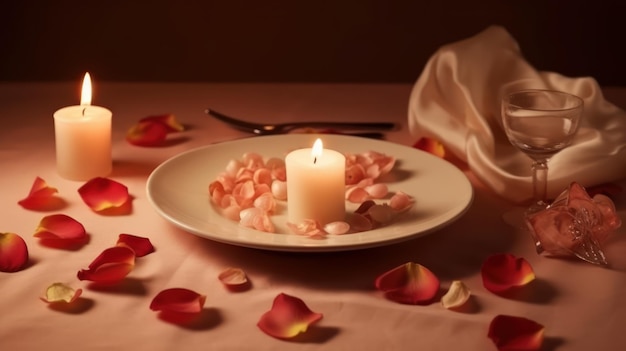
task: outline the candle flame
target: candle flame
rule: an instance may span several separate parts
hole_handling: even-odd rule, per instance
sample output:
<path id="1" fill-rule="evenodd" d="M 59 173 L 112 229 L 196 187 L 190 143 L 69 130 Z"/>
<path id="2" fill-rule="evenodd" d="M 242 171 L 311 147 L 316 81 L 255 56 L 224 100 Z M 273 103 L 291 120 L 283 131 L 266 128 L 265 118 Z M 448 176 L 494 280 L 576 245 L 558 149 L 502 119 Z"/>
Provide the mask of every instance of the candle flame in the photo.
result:
<path id="1" fill-rule="evenodd" d="M 316 163 L 317 159 L 317 158 L 321 157 L 323 150 L 323 144 L 321 140 L 321 139 L 318 138 L 314 143 L 312 150 L 312 152 L 313 162 Z"/>
<path id="2" fill-rule="evenodd" d="M 81 105 L 91 105 L 92 94 L 92 90 L 91 79 L 89 73 L 87 72 L 84 77 L 82 86 L 81 97 Z"/>

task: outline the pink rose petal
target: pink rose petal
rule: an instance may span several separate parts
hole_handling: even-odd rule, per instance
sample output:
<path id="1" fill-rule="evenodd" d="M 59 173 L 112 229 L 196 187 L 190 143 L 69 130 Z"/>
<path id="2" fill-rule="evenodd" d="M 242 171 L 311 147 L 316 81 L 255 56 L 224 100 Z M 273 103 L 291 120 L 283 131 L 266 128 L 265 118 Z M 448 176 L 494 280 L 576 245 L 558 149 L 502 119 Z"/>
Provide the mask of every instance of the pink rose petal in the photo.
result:
<path id="1" fill-rule="evenodd" d="M 21 270 L 25 266 L 28 261 L 29 257 L 27 246 L 22 237 L 14 233 L 0 233 L 0 271 L 5 272 L 15 272 Z"/>
<path id="2" fill-rule="evenodd" d="M 245 273 L 242 269 L 238 268 L 227 268 L 218 275 L 218 278 L 229 290 L 238 291 L 249 285 L 249 281 Z"/>
<path id="3" fill-rule="evenodd" d="M 127 187 L 122 184 L 108 178 L 96 177 L 87 182 L 78 189 L 79 194 L 85 203 L 95 212 L 100 212 L 111 209 L 119 209 L 130 203 L 131 199 Z"/>
<path id="4" fill-rule="evenodd" d="M 27 197 L 19 201 L 18 204 L 24 208 L 31 210 L 46 210 L 58 207 L 60 199 L 54 196 L 59 191 L 55 188 L 50 186 L 40 177 L 36 177 Z"/>
<path id="5" fill-rule="evenodd" d="M 377 289 L 384 292 L 386 297 L 391 300 L 399 303 L 408 304 L 426 304 L 432 301 L 439 290 L 440 284 L 439 279 L 427 268 L 417 263 L 409 262 L 384 273 L 376 278 L 375 285 Z"/>
<path id="6" fill-rule="evenodd" d="M 154 247 L 148 238 L 142 237 L 137 236 L 129 234 L 119 234 L 118 238 L 117 245 L 126 246 L 132 249 L 135 253 L 135 257 L 142 257 L 147 255 L 155 251 Z"/>
<path id="7" fill-rule="evenodd" d="M 57 214 L 53 215 L 45 216 L 40 222 L 34 234 L 35 237 L 46 240 L 59 240 L 80 241 L 84 241 L 87 237 L 85 229 L 83 225 L 72 217 L 62 214 Z"/>
<path id="8" fill-rule="evenodd" d="M 527 318 L 504 315 L 499 315 L 494 317 L 489 326 L 488 336 L 493 342 L 499 351 L 536 351 L 541 349 L 544 337 L 544 326 Z"/>
<path id="9" fill-rule="evenodd" d="M 257 325 L 263 332 L 273 337 L 281 339 L 289 339 L 307 331 L 308 327 L 322 319 L 323 315 L 320 313 L 316 313 L 310 310 L 306 304 L 299 298 L 281 293 L 274 299 L 272 309 L 262 315 Z"/>
<path id="10" fill-rule="evenodd" d="M 89 265 L 88 269 L 79 271 L 77 275 L 79 280 L 87 280 L 99 283 L 115 283 L 120 281 L 126 277 L 133 269 L 135 262 L 135 253 L 131 248 L 124 246 L 117 246 L 106 249 Z"/>
<path id="11" fill-rule="evenodd" d="M 178 313 L 195 314 L 201 312 L 205 303 L 206 296 L 185 288 L 172 288 L 163 290 L 156 295 L 151 302 L 150 306 L 150 310 L 157 311 Z"/>
<path id="12" fill-rule="evenodd" d="M 529 263 L 523 258 L 519 258 L 511 254 L 496 254 L 488 257 L 483 263 L 481 269 L 481 274 L 484 287 L 493 293 L 497 294 L 501 294 L 524 286 L 535 279 L 535 275 L 533 270 Z"/>

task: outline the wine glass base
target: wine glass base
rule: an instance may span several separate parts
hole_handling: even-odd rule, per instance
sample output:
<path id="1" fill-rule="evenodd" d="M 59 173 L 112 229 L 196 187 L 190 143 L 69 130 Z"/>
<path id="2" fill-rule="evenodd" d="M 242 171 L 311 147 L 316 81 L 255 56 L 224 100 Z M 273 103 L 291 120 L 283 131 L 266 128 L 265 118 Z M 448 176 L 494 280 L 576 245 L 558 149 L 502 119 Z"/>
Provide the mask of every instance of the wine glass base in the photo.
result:
<path id="1" fill-rule="evenodd" d="M 528 216 L 538 212 L 545 209 L 550 205 L 546 202 L 542 200 L 541 200 L 534 203 L 528 207 L 525 211 L 525 216 Z"/>

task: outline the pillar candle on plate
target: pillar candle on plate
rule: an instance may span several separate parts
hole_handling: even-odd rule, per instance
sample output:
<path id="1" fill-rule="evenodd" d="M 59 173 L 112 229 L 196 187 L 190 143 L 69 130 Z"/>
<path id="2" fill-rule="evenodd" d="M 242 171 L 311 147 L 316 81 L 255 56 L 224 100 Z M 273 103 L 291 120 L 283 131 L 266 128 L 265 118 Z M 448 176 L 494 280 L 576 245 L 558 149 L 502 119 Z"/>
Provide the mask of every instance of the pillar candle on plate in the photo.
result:
<path id="1" fill-rule="evenodd" d="M 103 177 L 109 174 L 112 169 L 111 144 L 111 111 L 105 108 L 91 105 L 91 81 L 88 72 L 83 81 L 80 105 L 70 106 L 59 109 L 54 114 L 57 171 L 62 177 L 73 180 L 88 180 L 95 177 Z"/>
<path id="2" fill-rule="evenodd" d="M 299 149 L 291 152 L 286 156 L 287 195 L 288 221 L 295 224 L 299 223 L 306 219 L 313 219 L 319 221 L 323 225 L 336 221 L 345 221 L 345 155 L 333 150 L 323 149 L 322 140 L 317 139 L 312 148 Z"/>

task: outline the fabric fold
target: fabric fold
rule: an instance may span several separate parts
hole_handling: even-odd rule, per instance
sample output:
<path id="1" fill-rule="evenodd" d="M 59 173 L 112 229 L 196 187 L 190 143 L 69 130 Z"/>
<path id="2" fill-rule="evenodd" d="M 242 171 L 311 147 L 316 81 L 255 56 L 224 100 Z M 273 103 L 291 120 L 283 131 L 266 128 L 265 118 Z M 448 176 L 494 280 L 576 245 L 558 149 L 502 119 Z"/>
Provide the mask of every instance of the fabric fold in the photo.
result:
<path id="1" fill-rule="evenodd" d="M 410 97 L 408 115 L 410 132 L 415 138 L 426 137 L 434 138 L 442 142 L 448 151 L 467 163 L 472 172 L 496 193 L 509 200 L 520 204 L 532 198 L 531 169 L 531 159 L 510 144 L 502 127 L 500 115 L 500 104 L 501 96 L 510 92 L 523 89 L 548 89 L 564 91 L 581 97 L 586 105 L 580 129 L 572 144 L 551 158 L 549 165 L 548 195 L 553 198 L 575 181 L 587 187 L 626 178 L 626 112 L 604 99 L 601 89 L 593 77 L 570 78 L 555 72 L 538 71 L 524 59 L 519 45 L 503 27 L 491 26 L 473 37 L 443 46 L 430 58 L 414 86 Z"/>

